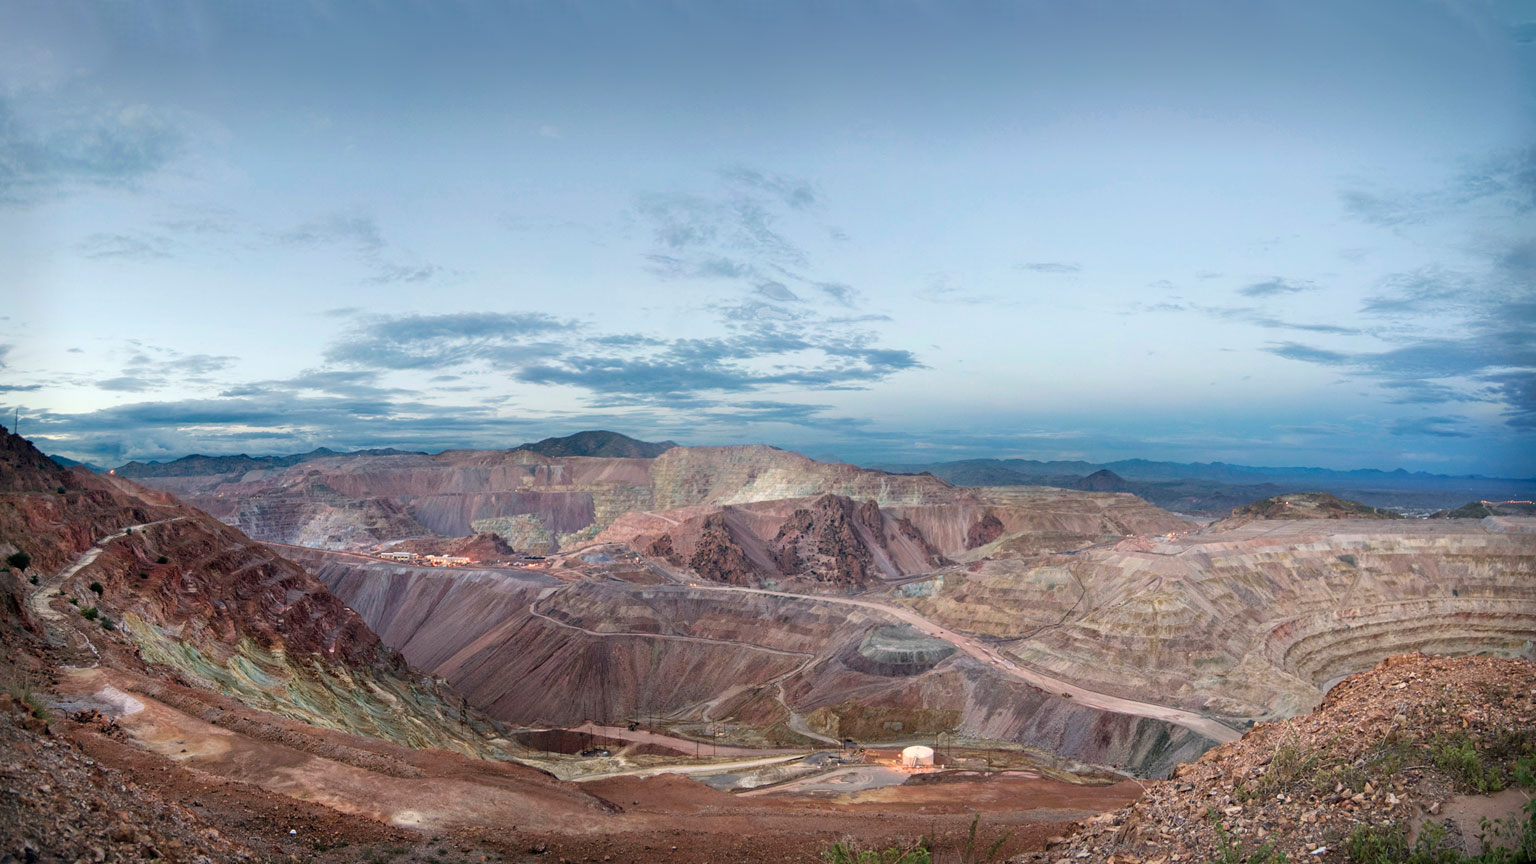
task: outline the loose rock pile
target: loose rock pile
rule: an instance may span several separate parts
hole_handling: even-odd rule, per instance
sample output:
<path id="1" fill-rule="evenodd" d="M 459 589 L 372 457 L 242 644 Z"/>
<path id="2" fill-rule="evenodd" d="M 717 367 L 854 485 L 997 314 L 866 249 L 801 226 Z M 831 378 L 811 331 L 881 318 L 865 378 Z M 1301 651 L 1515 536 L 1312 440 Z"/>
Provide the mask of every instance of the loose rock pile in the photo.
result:
<path id="1" fill-rule="evenodd" d="M 1452 797 L 1536 784 L 1536 663 L 1519 659 L 1449 658 L 1403 655 L 1341 682 L 1313 714 L 1257 726 L 1239 741 L 1212 750 L 1155 785 L 1132 806 L 1088 821 L 1077 836 L 1053 839 L 1046 850 L 1017 860 L 1098 864 L 1173 864 L 1214 860 L 1261 861 L 1345 861 L 1348 839 L 1362 826 L 1415 831 L 1426 822 L 1444 823 L 1447 846 L 1465 848 L 1473 842 L 1441 814 Z"/>

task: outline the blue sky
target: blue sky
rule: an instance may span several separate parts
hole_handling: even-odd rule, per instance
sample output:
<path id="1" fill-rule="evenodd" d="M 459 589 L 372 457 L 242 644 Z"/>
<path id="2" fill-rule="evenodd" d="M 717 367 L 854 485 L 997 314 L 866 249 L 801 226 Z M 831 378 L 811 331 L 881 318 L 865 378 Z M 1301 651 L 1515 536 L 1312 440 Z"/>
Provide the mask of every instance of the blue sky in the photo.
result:
<path id="1" fill-rule="evenodd" d="M 497 446 L 594 427 L 697 444 L 765 442 L 841 459 L 1146 458 L 1536 476 L 1536 13 L 1518 3 L 1072 3 L 6 4 L 0 7 L 0 404 L 50 451 L 104 463 L 196 453 L 291 452 L 313 448 Z"/>

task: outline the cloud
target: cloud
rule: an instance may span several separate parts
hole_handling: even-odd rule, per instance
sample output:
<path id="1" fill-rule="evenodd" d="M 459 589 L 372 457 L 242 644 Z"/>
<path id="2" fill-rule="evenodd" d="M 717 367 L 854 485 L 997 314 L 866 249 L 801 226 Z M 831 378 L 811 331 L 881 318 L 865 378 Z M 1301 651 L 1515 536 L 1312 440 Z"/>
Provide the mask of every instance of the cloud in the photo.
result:
<path id="1" fill-rule="evenodd" d="M 1026 270 L 1039 273 L 1063 275 L 1080 273 L 1082 269 L 1081 264 L 1069 262 L 1029 262 L 1016 265 L 1016 269 Z"/>
<path id="2" fill-rule="evenodd" d="M 92 233 L 75 246 L 86 257 L 94 260 L 115 259 L 149 260 L 170 257 L 170 239 L 158 235 L 136 236 L 113 233 Z"/>
<path id="3" fill-rule="evenodd" d="M 705 393 L 748 393 L 771 387 L 862 388 L 904 370 L 922 365 L 910 351 L 875 346 L 871 334 L 828 323 L 786 330 L 773 320 L 741 320 L 741 332 L 719 337 L 664 339 L 634 333 L 596 334 L 578 324 L 539 314 L 458 313 L 441 315 L 371 316 L 361 318 L 349 333 L 325 351 L 327 362 L 360 370 L 429 369 L 439 372 L 477 365 L 509 374 L 516 380 L 539 385 L 575 387 L 589 392 L 603 404 L 632 404 L 693 398 Z"/>
<path id="4" fill-rule="evenodd" d="M 1403 418 L 1394 422 L 1389 432 L 1396 436 L 1427 436 L 1441 438 L 1472 438 L 1472 434 L 1456 427 L 1465 422 L 1467 418 L 1460 416 L 1431 416 L 1418 418 Z"/>
<path id="5" fill-rule="evenodd" d="M 1461 211 L 1473 205 L 1486 204 L 1523 213 L 1536 209 L 1536 145 L 1504 151 L 1470 163 L 1439 187 L 1416 191 L 1370 189 L 1355 184 L 1340 191 L 1340 200 L 1347 214 L 1358 221 L 1389 228 L 1421 224 Z"/>
<path id="6" fill-rule="evenodd" d="M 374 369 L 442 369 L 478 362 L 501 368 L 538 360 L 558 351 L 557 346 L 535 342 L 534 337 L 557 335 L 578 325 L 539 313 L 454 313 L 437 315 L 367 316 L 359 318 L 350 333 L 326 349 L 324 356 L 328 362 Z"/>
<path id="7" fill-rule="evenodd" d="M 328 213 L 318 218 L 270 235 L 272 240 L 280 245 L 300 247 L 333 244 L 351 244 L 364 253 L 374 253 L 383 248 L 384 242 L 376 221 L 371 216 Z"/>
<path id="8" fill-rule="evenodd" d="M 757 286 L 756 293 L 770 300 L 781 302 L 796 302 L 801 299 L 781 282 L 769 280 Z"/>
<path id="9" fill-rule="evenodd" d="M 416 266 L 393 264 L 380 264 L 373 275 L 365 279 L 365 283 L 378 285 L 402 283 L 419 283 L 428 281 L 443 272 L 443 268 L 429 264 Z"/>
<path id="10" fill-rule="evenodd" d="M 1269 297 L 1317 290 L 1318 286 L 1308 281 L 1285 280 L 1278 277 L 1265 282 L 1251 284 L 1238 290 L 1240 294 L 1250 297 Z"/>
<path id="11" fill-rule="evenodd" d="M 1158 306 L 1145 308 L 1166 311 L 1175 311 L 1185 308 L 1225 320 L 1239 321 L 1268 329 L 1283 329 L 1339 335 L 1359 335 L 1362 331 L 1356 328 L 1339 325 L 1287 321 L 1268 314 L 1254 307 L 1211 307 L 1194 304 L 1184 307 L 1174 304 L 1158 304 Z"/>
<path id="12" fill-rule="evenodd" d="M 93 112 L 79 111 L 45 118 L 53 124 L 47 129 L 27 125 L 0 94 L 0 203 L 29 203 L 45 193 L 66 188 L 73 183 L 116 188 L 131 186 L 168 166 L 183 150 L 184 136 L 176 125 L 142 105 Z"/>
<path id="13" fill-rule="evenodd" d="M 1465 274 L 1447 271 L 1438 266 L 1429 266 L 1405 273 L 1391 275 L 1381 280 L 1375 294 L 1367 297 L 1361 309 L 1361 313 L 1382 316 L 1413 315 L 1444 311 L 1465 306 L 1475 300 L 1472 280 Z"/>
<path id="14" fill-rule="evenodd" d="M 24 385 L 16 385 L 0 384 L 0 392 L 17 392 L 36 391 L 42 389 L 42 385 L 38 384 Z"/>
<path id="15" fill-rule="evenodd" d="M 312 391 L 329 395 L 353 398 L 371 398 L 414 393 L 408 389 L 380 387 L 377 383 L 382 374 L 373 370 L 306 370 L 298 375 L 288 378 L 249 382 L 223 391 L 220 395 L 226 397 L 262 396 L 275 393 Z M 432 380 L 458 380 L 458 376 L 438 376 Z"/>
<path id="16" fill-rule="evenodd" d="M 9 344 L 0 344 L 0 368 L 5 368 L 6 366 L 5 360 L 13 346 Z"/>
<path id="17" fill-rule="evenodd" d="M 663 279 L 694 279 L 738 283 L 744 292 L 780 302 L 824 300 L 851 308 L 861 297 L 855 287 L 815 272 L 810 245 L 841 234 L 818 221 L 812 213 L 823 206 L 820 195 L 809 181 L 737 166 L 716 172 L 721 186 L 712 194 L 680 193 L 652 193 L 636 196 L 632 215 L 649 231 L 652 246 L 643 256 L 645 270 Z M 805 286 L 811 293 L 799 292 L 790 286 Z"/>
<path id="18" fill-rule="evenodd" d="M 1351 362 L 1352 357 L 1348 354 L 1309 346 L 1293 342 L 1286 342 L 1275 345 L 1271 345 L 1263 349 L 1269 353 L 1288 359 L 1298 360 L 1327 365 L 1343 365 Z"/>
<path id="19" fill-rule="evenodd" d="M 142 392 L 161 386 L 164 382 L 160 379 L 152 379 L 136 376 L 122 376 L 98 381 L 96 385 L 99 389 L 116 392 Z"/>
<path id="20" fill-rule="evenodd" d="M 722 170 L 718 173 L 728 183 L 736 186 L 770 193 L 778 198 L 786 205 L 797 210 L 803 210 L 816 206 L 819 202 L 819 195 L 814 186 L 806 180 L 761 172 L 747 167 L 736 167 Z"/>

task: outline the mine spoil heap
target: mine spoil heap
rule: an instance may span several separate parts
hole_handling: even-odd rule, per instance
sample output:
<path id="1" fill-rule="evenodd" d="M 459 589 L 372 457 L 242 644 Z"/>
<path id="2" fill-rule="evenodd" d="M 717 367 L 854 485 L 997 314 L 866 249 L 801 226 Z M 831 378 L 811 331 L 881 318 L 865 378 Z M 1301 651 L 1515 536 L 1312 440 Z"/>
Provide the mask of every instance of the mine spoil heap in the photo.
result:
<path id="1" fill-rule="evenodd" d="M 1536 788 L 1536 663 L 1523 659 L 1459 658 L 1401 655 L 1345 680 L 1309 715 L 1257 725 L 1239 741 L 1213 749 L 1193 763 L 1181 766 L 1169 780 L 1151 783 L 1146 794 L 1129 807 L 1088 820 L 1076 836 L 1052 839 L 1048 849 L 1016 861 L 1151 864 L 1219 860 L 1302 860 L 1333 861 L 1360 860 L 1368 843 L 1402 850 L 1404 860 L 1410 836 L 1441 848 L 1479 853 L 1480 816 L 1523 825 L 1528 817 L 1519 810 Z M 1536 855 L 1535 837 L 1527 837 L 1523 855 Z M 1519 827 L 1506 832 L 1506 843 L 1519 843 Z"/>

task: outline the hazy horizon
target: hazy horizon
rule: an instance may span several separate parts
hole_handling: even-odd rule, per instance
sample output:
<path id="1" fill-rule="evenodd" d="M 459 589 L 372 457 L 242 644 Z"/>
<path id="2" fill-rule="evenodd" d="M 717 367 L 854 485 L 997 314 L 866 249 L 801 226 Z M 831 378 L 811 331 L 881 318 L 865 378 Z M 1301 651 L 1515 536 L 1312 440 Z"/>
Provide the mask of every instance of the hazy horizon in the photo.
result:
<path id="1" fill-rule="evenodd" d="M 505 447 L 588 428 L 692 444 L 763 443 L 850 462 L 935 462 L 977 457 L 1108 462 L 1125 459 L 1536 477 L 1536 14 L 1516 3 L 990 4 L 446 4 L 419 7 L 193 3 L 164 8 L 78 3 L 0 6 L 0 287 L 0 412 L 48 452 L 105 465 L 200 454 L 291 454 L 315 449 Z"/>

